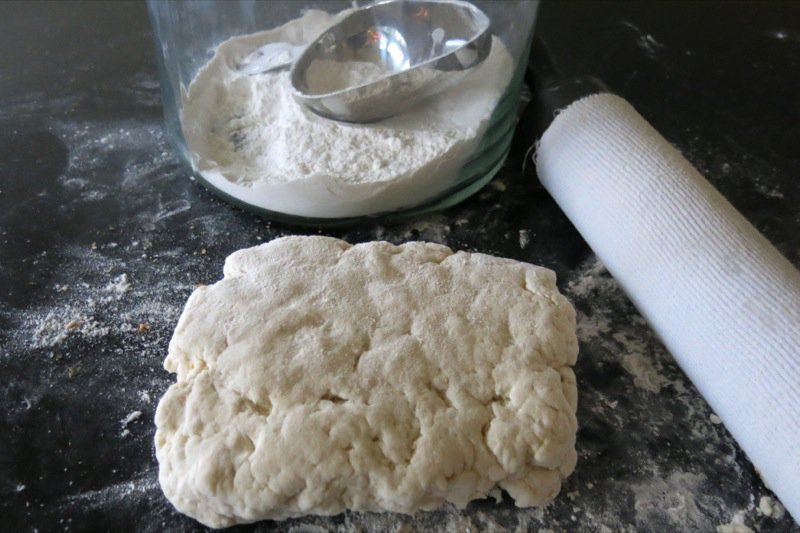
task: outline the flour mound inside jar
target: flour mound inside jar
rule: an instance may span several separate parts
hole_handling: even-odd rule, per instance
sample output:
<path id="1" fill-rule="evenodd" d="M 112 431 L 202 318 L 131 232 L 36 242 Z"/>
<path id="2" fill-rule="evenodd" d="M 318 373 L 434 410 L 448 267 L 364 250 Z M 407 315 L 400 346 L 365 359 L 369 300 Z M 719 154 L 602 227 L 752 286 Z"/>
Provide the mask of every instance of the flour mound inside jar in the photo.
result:
<path id="1" fill-rule="evenodd" d="M 408 112 L 372 124 L 347 124 L 318 116 L 293 100 L 288 69 L 250 76 L 236 68 L 253 51 L 273 41 L 298 45 L 307 44 L 337 20 L 338 16 L 314 10 L 273 30 L 233 37 L 218 46 L 211 60 L 201 69 L 184 94 L 181 118 L 189 156 L 195 169 L 210 185 L 251 206 L 298 216 L 330 218 L 366 215 L 418 205 L 455 185 L 462 167 L 475 151 L 488 126 L 492 113 L 510 80 L 514 60 L 498 37 L 493 38 L 491 55 L 471 71 L 460 85 L 430 98 Z"/>

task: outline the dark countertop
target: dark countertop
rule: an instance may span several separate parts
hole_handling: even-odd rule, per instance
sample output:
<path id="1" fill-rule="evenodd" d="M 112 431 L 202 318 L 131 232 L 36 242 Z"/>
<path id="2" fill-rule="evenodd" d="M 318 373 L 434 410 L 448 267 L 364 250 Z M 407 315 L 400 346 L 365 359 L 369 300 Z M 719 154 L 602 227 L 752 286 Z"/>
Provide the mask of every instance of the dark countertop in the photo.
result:
<path id="1" fill-rule="evenodd" d="M 161 366 L 176 319 L 194 285 L 219 280 L 225 255 L 285 234 L 318 232 L 268 222 L 222 203 L 191 180 L 162 134 L 160 99 L 148 20 L 143 3 L 1 2 L 0 7 L 0 436 L 0 519 L 7 530 L 195 530 L 199 524 L 175 512 L 159 490 L 153 446 L 153 415 L 158 399 L 174 379 Z M 255 525 L 254 529 L 385 531 L 403 524 L 424 530 L 712 531 L 737 517 L 755 531 L 798 531 L 791 517 L 767 517 L 757 510 L 761 496 L 771 496 L 749 462 L 582 239 L 537 182 L 530 167 L 521 171 L 525 144 L 524 124 L 514 152 L 494 183 L 458 207 L 410 223 L 319 232 L 357 242 L 382 238 L 394 242 L 421 239 L 546 265 L 558 273 L 560 286 L 578 308 L 581 354 L 576 369 L 580 394 L 577 468 L 554 503 L 543 509 L 516 510 L 510 502 L 474 502 L 463 513 L 451 508 L 415 516 L 353 514 Z M 569 74 L 596 74 L 628 100 L 691 160 L 796 266 L 800 259 L 800 2 L 544 2 L 536 30 L 549 44 L 559 65 Z"/>

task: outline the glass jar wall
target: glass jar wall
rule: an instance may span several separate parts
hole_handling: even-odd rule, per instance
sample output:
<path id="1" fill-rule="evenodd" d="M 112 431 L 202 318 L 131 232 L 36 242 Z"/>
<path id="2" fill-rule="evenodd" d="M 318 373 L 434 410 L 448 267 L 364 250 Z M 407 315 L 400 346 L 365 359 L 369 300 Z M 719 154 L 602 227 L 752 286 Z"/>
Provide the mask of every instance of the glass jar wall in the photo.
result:
<path id="1" fill-rule="evenodd" d="M 294 99 L 288 67 L 258 73 L 247 67 L 274 43 L 284 43 L 301 49 L 353 8 L 354 1 L 319 1 L 275 0 L 271 1 L 147 0 L 155 35 L 167 132 L 179 152 L 200 182 L 232 203 L 274 219 L 304 224 L 325 225 L 349 223 L 369 217 L 406 217 L 451 206 L 479 190 L 500 168 L 510 147 L 538 0 L 470 1 L 489 17 L 492 42 L 489 57 L 470 69 L 459 83 L 395 116 L 367 124 L 344 123 L 318 116 Z M 404 0 L 423 9 L 427 2 Z M 274 65 L 291 60 L 276 56 Z"/>

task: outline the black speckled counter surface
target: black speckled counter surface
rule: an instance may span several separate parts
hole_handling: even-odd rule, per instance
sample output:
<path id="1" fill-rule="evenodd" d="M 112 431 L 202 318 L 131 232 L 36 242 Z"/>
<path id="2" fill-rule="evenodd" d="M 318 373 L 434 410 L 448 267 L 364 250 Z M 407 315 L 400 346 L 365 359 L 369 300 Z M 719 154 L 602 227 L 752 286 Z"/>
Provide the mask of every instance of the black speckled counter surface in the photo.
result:
<path id="1" fill-rule="evenodd" d="M 174 511 L 160 491 L 153 448 L 153 416 L 157 400 L 174 379 L 161 366 L 173 327 L 194 285 L 219 280 L 225 255 L 285 234 L 317 232 L 268 222 L 222 203 L 189 178 L 162 133 L 160 98 L 149 25 L 143 3 L 1 2 L 0 7 L 0 417 L 0 522 L 3 530 L 98 530 L 191 531 L 201 526 Z M 722 524 L 741 523 L 756 531 L 799 531 L 790 516 L 767 516 L 758 509 L 762 496 L 772 496 L 741 451 L 571 225 L 539 185 L 529 165 L 523 173 L 524 123 L 515 150 L 494 183 L 456 208 L 406 224 L 320 232 L 355 242 L 383 239 L 397 243 L 422 239 L 545 265 L 558 272 L 560 287 L 578 308 L 581 355 L 576 368 L 580 394 L 578 443 L 579 463 L 557 500 L 547 508 L 517 510 L 506 496 L 502 502 L 480 501 L 460 512 L 452 508 L 414 516 L 353 514 L 247 526 L 255 530 L 344 531 L 448 530 L 453 531 L 713 531 Z M 796 266 L 800 258 L 800 2 L 544 2 L 536 28 L 566 74 L 595 73 L 628 100 L 691 160 Z"/>

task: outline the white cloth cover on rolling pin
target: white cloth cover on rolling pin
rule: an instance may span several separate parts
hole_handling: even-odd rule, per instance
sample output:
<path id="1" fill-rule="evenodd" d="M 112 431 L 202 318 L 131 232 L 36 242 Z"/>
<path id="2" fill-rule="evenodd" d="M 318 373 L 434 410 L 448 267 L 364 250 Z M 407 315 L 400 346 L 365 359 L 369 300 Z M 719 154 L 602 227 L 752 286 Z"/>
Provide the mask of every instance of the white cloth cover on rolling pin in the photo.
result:
<path id="1" fill-rule="evenodd" d="M 699 172 L 622 98 L 606 93 L 582 98 L 561 112 L 543 135 L 537 150 L 537 170 L 540 180 L 663 341 L 670 352 L 723 422 L 767 483 L 795 519 L 800 521 L 800 272 L 769 243 Z"/>

